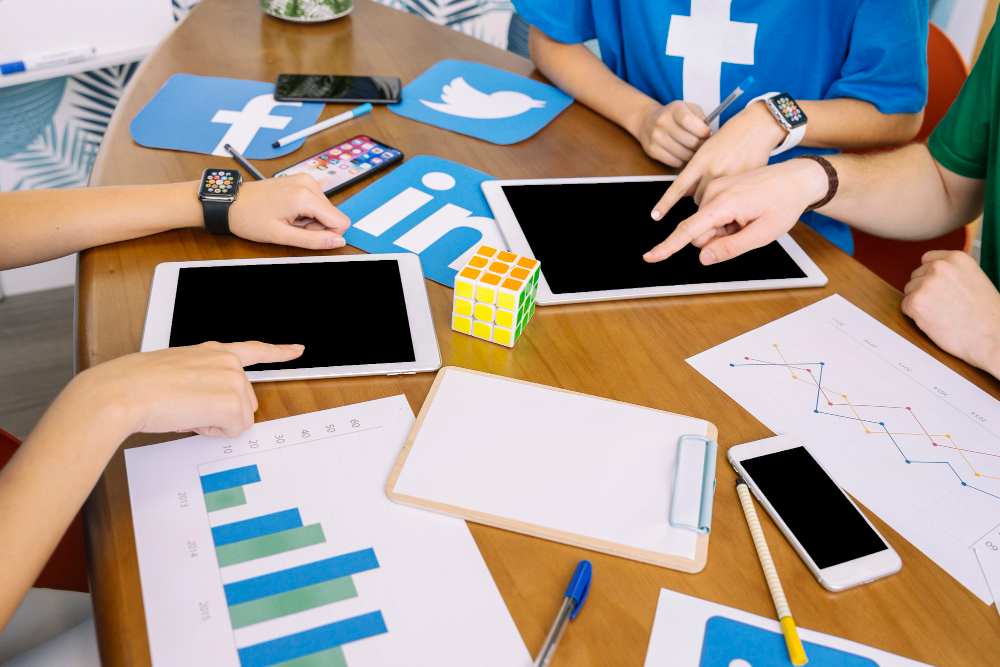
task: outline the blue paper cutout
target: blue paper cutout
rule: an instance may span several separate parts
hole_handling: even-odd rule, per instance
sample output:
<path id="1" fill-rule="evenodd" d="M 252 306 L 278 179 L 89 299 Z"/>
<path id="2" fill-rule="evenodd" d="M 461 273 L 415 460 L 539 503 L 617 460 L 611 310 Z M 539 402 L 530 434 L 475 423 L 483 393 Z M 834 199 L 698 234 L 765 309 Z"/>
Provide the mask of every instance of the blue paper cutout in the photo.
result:
<path id="1" fill-rule="evenodd" d="M 402 102 L 388 107 L 398 115 L 497 144 L 506 145 L 527 139 L 543 128 L 572 102 L 572 98 L 551 86 L 502 70 L 478 63 L 455 60 L 443 60 L 431 67 L 403 89 Z"/>
<path id="2" fill-rule="evenodd" d="M 420 255 L 424 276 L 453 288 L 455 275 L 479 246 L 484 244 L 501 249 L 507 249 L 480 187 L 482 182 L 495 179 L 485 173 L 441 158 L 417 155 L 337 207 L 353 221 L 344 236 L 348 243 L 370 253 L 414 252 Z"/>
<path id="3" fill-rule="evenodd" d="M 168 149 L 231 157 L 222 145 L 229 143 L 246 157 L 252 159 L 269 159 L 289 154 L 303 145 L 304 139 L 280 148 L 270 146 L 274 141 L 315 124 L 323 108 L 323 103 L 276 102 L 273 98 L 274 84 L 256 81 L 174 74 L 134 118 L 130 125 L 130 132 L 135 142 L 147 147 Z"/>
<path id="4" fill-rule="evenodd" d="M 792 667 L 783 634 L 718 616 L 713 616 L 707 620 L 700 667 L 729 667 L 733 661 L 741 660 L 752 667 Z M 809 667 L 878 667 L 877 663 L 867 658 L 810 642 L 803 642 Z"/>

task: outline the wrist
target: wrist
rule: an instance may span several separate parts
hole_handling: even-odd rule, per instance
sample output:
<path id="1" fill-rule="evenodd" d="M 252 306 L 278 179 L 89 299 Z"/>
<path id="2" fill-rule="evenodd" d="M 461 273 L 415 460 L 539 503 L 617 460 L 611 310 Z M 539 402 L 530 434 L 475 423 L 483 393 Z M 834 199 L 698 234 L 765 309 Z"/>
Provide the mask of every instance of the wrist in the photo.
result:
<path id="1" fill-rule="evenodd" d="M 97 432 L 101 440 L 112 444 L 112 451 L 129 436 L 139 431 L 146 417 L 136 399 L 135 392 L 131 392 L 121 383 L 117 381 L 115 369 L 116 364 L 112 361 L 84 371 L 73 378 L 53 405 L 53 410 L 71 420 L 81 429 L 86 422 L 86 430 Z"/>
<path id="2" fill-rule="evenodd" d="M 781 164 L 790 171 L 790 181 L 795 185 L 795 191 L 801 195 L 803 211 L 826 198 L 830 188 L 830 181 L 825 169 L 816 161 L 809 159 L 792 159 Z"/>
<path id="3" fill-rule="evenodd" d="M 737 115 L 746 114 L 754 128 L 754 132 L 760 132 L 762 136 L 767 138 L 768 144 L 772 149 L 782 143 L 789 133 L 780 125 L 763 100 L 752 102 Z"/>
<path id="4" fill-rule="evenodd" d="M 651 98 L 646 97 L 640 104 L 634 106 L 622 125 L 635 139 L 641 142 L 643 129 L 649 116 L 659 111 L 663 106 Z"/>

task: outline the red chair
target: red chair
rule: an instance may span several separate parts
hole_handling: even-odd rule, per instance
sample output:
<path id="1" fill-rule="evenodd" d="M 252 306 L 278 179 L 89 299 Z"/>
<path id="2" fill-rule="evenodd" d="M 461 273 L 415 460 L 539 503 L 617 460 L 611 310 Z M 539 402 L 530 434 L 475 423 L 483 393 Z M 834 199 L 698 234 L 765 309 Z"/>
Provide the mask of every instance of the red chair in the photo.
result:
<path id="1" fill-rule="evenodd" d="M 85 547 L 82 514 L 78 513 L 70 525 L 68 529 L 36 581 L 33 587 L 83 592 L 89 592 L 89 585 Z M 6 465 L 14 455 L 21 442 L 0 428 L 0 468 Z"/>
<path id="2" fill-rule="evenodd" d="M 874 236 L 858 230 L 852 230 L 855 244 L 854 258 L 902 292 L 912 272 L 920 266 L 922 255 L 931 250 L 970 250 L 974 233 L 974 222 L 937 238 L 921 241 L 899 241 Z M 927 139 L 953 103 L 969 74 L 969 70 L 960 52 L 947 35 L 934 24 L 930 22 L 928 44 L 928 100 L 925 108 L 923 124 L 914 141 L 923 141 Z"/>

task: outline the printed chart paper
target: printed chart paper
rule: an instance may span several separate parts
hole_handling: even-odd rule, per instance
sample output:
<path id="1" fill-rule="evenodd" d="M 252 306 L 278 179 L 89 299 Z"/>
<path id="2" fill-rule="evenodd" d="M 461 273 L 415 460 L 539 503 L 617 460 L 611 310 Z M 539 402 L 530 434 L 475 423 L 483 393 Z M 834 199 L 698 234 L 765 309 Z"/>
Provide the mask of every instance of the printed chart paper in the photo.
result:
<path id="1" fill-rule="evenodd" d="M 200 436 L 125 451 L 150 649 L 154 666 L 264 667 L 274 665 L 353 667 L 502 667 L 531 665 L 530 657 L 464 521 L 397 505 L 385 498 L 384 485 L 415 419 L 403 395 L 262 423 L 231 440 Z"/>
<path id="2" fill-rule="evenodd" d="M 774 432 L 797 434 L 846 490 L 989 605 L 993 600 L 973 549 L 1000 538 L 1000 403 L 836 294 L 693 357 L 687 361 Z"/>
<path id="3" fill-rule="evenodd" d="M 645 667 L 787 667 L 790 663 L 780 623 L 774 620 L 665 589 L 661 589 L 655 618 L 645 661 Z M 924 664 L 854 642 L 799 627 L 798 632 L 805 649 L 810 667 L 918 667 Z"/>

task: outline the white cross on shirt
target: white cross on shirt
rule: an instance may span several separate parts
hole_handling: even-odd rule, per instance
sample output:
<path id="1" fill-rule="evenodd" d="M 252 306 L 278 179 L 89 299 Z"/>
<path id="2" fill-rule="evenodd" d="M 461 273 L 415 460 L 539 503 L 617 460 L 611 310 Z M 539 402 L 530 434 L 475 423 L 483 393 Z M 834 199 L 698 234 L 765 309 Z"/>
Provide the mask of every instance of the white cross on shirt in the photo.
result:
<path id="1" fill-rule="evenodd" d="M 686 102 L 698 104 L 706 115 L 716 108 L 722 99 L 721 82 L 722 63 L 753 65 L 757 24 L 730 21 L 731 0 L 691 0 L 691 16 L 672 15 L 666 45 L 666 55 L 683 57 L 683 98 Z M 718 118 L 713 123 L 713 130 L 718 128 Z"/>

